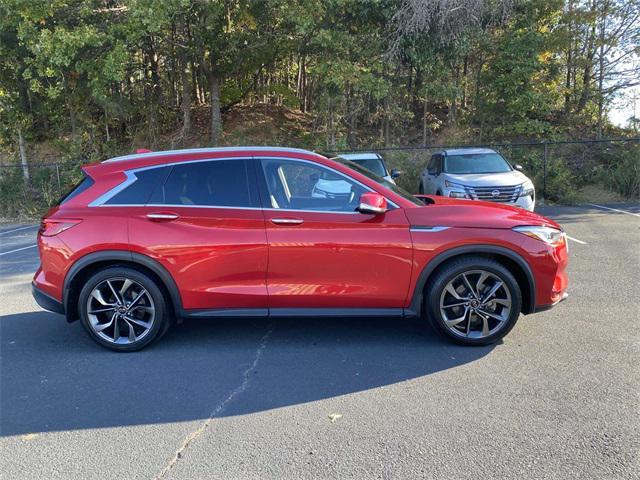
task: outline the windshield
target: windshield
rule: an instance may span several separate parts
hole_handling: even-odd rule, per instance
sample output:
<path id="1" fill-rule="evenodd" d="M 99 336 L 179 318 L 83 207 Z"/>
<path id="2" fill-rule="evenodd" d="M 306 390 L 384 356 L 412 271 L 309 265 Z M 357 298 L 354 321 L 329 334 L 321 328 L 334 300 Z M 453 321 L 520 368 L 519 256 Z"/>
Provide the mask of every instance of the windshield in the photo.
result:
<path id="1" fill-rule="evenodd" d="M 369 170 L 375 174 L 381 177 L 387 176 L 387 172 L 385 166 L 383 162 L 380 158 L 374 157 L 375 158 L 357 159 L 352 159 L 351 161 L 360 165 Z"/>
<path id="2" fill-rule="evenodd" d="M 444 173 L 461 174 L 499 173 L 508 172 L 512 170 L 507 161 L 500 155 L 496 153 L 484 153 L 480 154 L 449 155 L 445 157 Z"/>
<path id="3" fill-rule="evenodd" d="M 424 206 L 424 202 L 418 199 L 405 190 L 392 183 L 359 164 L 352 161 L 346 160 L 340 157 L 332 159 L 352 169 L 373 180 L 418 206 Z"/>

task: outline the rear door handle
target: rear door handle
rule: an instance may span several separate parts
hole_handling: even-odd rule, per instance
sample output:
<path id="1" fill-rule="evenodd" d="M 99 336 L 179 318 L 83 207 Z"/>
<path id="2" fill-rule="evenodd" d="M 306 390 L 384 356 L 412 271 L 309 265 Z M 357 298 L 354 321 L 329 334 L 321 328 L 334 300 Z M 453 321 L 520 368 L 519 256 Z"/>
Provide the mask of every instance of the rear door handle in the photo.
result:
<path id="1" fill-rule="evenodd" d="M 149 220 L 159 222 L 167 222 L 175 220 L 179 218 L 179 215 L 171 212 L 157 212 L 153 213 L 150 213 L 146 215 Z"/>
<path id="2" fill-rule="evenodd" d="M 301 224 L 305 221 L 304 220 L 299 218 L 273 218 L 272 217 L 271 222 L 278 225 L 297 225 Z"/>

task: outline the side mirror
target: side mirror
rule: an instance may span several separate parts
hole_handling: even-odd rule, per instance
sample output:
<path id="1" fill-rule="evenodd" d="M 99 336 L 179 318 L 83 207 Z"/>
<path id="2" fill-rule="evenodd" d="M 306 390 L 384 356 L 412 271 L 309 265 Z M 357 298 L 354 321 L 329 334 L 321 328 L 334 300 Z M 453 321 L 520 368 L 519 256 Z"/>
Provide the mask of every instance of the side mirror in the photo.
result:
<path id="1" fill-rule="evenodd" d="M 391 178 L 394 179 L 395 179 L 401 176 L 404 172 L 396 169 L 392 169 L 390 173 Z"/>
<path id="2" fill-rule="evenodd" d="M 361 213 L 370 214 L 378 214 L 385 213 L 388 209 L 386 198 L 382 195 L 378 193 L 372 192 L 365 192 L 360 197 L 360 202 L 359 206 L 357 210 Z"/>
<path id="3" fill-rule="evenodd" d="M 438 174 L 436 169 L 434 168 L 427 170 L 428 175 L 437 176 Z"/>
<path id="4" fill-rule="evenodd" d="M 514 167 L 515 169 L 519 171 L 523 171 L 524 169 L 521 164 L 516 164 Z"/>

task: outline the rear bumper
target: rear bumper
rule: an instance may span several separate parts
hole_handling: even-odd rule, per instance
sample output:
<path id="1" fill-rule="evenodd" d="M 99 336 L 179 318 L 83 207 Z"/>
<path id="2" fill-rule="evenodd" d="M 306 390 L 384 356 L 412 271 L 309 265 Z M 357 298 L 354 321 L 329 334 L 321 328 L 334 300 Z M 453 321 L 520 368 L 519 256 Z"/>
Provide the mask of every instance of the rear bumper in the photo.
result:
<path id="1" fill-rule="evenodd" d="M 65 313 L 64 308 L 62 303 L 50 296 L 45 293 L 37 287 L 32 282 L 32 294 L 34 298 L 40 307 L 46 310 L 56 313 L 64 315 Z"/>

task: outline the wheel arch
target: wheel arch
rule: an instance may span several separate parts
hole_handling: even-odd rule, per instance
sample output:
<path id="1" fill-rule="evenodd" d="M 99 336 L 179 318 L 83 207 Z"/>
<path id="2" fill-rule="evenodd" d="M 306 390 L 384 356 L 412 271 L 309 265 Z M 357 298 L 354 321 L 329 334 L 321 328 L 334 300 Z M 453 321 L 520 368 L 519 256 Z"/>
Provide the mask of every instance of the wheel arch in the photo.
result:
<path id="1" fill-rule="evenodd" d="M 91 253 L 78 259 L 71 267 L 65 277 L 63 289 L 63 303 L 68 323 L 78 319 L 78 313 L 77 304 L 83 281 L 88 279 L 93 273 L 107 267 L 118 266 L 125 266 L 139 270 L 147 274 L 158 283 L 158 287 L 166 293 L 170 303 L 169 308 L 174 318 L 179 318 L 182 311 L 182 303 L 177 285 L 169 272 L 160 263 L 148 256 L 134 252 L 119 250 L 110 250 Z"/>
<path id="2" fill-rule="evenodd" d="M 408 311 L 420 317 L 423 303 L 424 293 L 430 278 L 441 268 L 453 260 L 463 257 L 480 256 L 498 261 L 514 275 L 520 287 L 522 296 L 522 307 L 521 312 L 525 314 L 533 313 L 535 309 L 535 280 L 531 268 L 525 259 L 517 253 L 507 248 L 491 245 L 467 245 L 456 247 L 439 254 L 426 264 L 422 270 L 415 285 Z"/>

